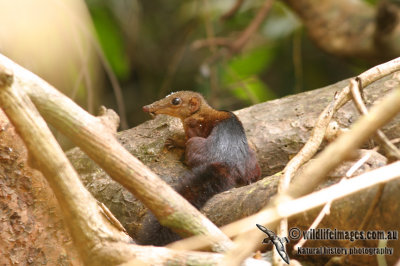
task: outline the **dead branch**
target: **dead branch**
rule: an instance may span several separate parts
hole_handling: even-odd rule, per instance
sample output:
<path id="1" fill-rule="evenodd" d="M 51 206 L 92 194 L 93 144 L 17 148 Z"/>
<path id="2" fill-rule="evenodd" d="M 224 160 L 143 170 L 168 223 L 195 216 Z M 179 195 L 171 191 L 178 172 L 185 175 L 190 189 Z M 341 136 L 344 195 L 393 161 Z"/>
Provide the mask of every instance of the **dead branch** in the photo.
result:
<path id="1" fill-rule="evenodd" d="M 355 149 L 359 147 L 378 129 L 384 125 L 394 117 L 400 110 L 400 89 L 396 89 L 394 92 L 384 98 L 380 104 L 374 107 L 368 115 L 363 117 L 353 126 L 352 130 L 339 137 L 333 144 L 328 146 L 315 160 L 312 164 L 308 165 L 305 169 L 289 188 L 277 195 L 276 200 L 284 202 L 291 198 L 295 198 L 311 192 L 323 179 L 326 175 L 343 161 L 347 159 Z M 255 246 L 250 244 L 246 244 L 248 235 L 244 236 L 243 235 L 238 237 L 235 242 L 236 248 L 230 250 L 227 255 L 227 261 L 232 262 L 239 262 L 249 255 L 253 250 Z M 384 64 L 376 67 L 360 75 L 359 78 L 363 77 L 367 81 L 381 78 L 384 74 L 399 68 L 400 59 L 396 59 Z M 336 98 L 332 108 L 327 109 L 333 112 L 342 106 L 346 101 L 349 96 L 349 87 L 345 87 Z M 269 225 L 273 228 L 277 225 Z M 288 225 L 283 223 L 284 228 Z M 374 75 L 369 74 L 374 73 Z"/>
<path id="2" fill-rule="evenodd" d="M 123 262 L 124 258 L 119 256 L 115 257 L 116 253 L 104 254 L 99 254 L 93 253 L 94 247 L 99 246 L 104 239 L 113 242 L 129 243 L 131 240 L 129 236 L 123 233 L 111 224 L 101 213 L 100 208 L 95 200 L 85 188 L 80 181 L 78 176 L 50 131 L 45 122 L 36 109 L 33 104 L 22 89 L 17 86 L 13 86 L 13 76 L 10 69 L 2 67 L 0 74 L 0 78 L 2 86 L 0 89 L 0 102 L 3 109 L 17 130 L 24 141 L 29 151 L 31 163 L 38 169 L 42 171 L 53 190 L 64 212 L 64 216 L 68 222 L 68 226 L 82 258 L 87 263 L 93 261 L 93 257 L 97 256 L 105 262 L 114 264 Z"/>
<path id="3" fill-rule="evenodd" d="M 330 121 L 335 112 L 351 99 L 351 82 L 350 85 L 342 89 L 340 93 L 336 94 L 334 99 L 325 109 L 320 115 L 312 132 L 311 137 L 300 151 L 287 165 L 284 170 L 283 184 L 287 187 L 299 167 L 314 156 L 321 144 Z M 359 75 L 357 78 L 366 86 L 379 79 L 400 69 L 400 58 L 398 58 L 375 67 Z"/>
<path id="4" fill-rule="evenodd" d="M 266 227 L 270 227 L 271 224 L 283 218 L 292 216 L 322 205 L 330 201 L 334 201 L 362 190 L 400 177 L 399 173 L 400 167 L 400 161 L 386 166 L 376 169 L 353 178 L 331 186 L 297 199 L 288 200 L 284 202 L 277 203 L 275 206 L 271 206 L 255 214 L 222 227 L 222 230 L 229 236 L 242 235 L 246 234 L 246 237 L 255 241 L 247 242 L 251 246 L 261 242 L 263 235 L 259 231 L 254 228 L 256 223 L 262 222 Z M 205 247 L 207 243 L 202 241 L 203 236 L 195 236 L 170 244 L 170 248 L 183 249 L 188 246 L 194 249 L 200 249 Z M 378 176 L 379 178 L 374 178 Z"/>
<path id="5" fill-rule="evenodd" d="M 361 95 L 356 93 L 356 86 L 364 81 L 360 78 L 363 77 L 368 83 L 368 78 L 376 80 L 381 78 L 388 74 L 400 69 L 400 59 L 395 59 L 365 72 L 355 79 L 350 81 L 350 85 L 342 90 L 340 94 L 336 94 L 334 101 L 331 102 L 320 115 L 317 123 L 313 130 L 311 137 L 300 151 L 287 165 L 284 170 L 284 175 L 282 176 L 280 184 L 278 188 L 278 193 L 282 194 L 286 193 L 290 182 L 298 168 L 314 156 L 322 142 L 325 136 L 326 130 L 335 112 L 349 100 L 349 94 L 352 93 L 354 100 L 355 98 L 356 105 L 363 114 L 367 114 L 366 106 L 362 105 Z M 394 144 L 392 144 L 378 127 L 378 138 L 392 157 L 400 154 Z M 278 230 L 278 235 L 287 236 L 287 220 L 283 219 L 280 223 Z M 345 159 L 345 154 L 343 154 L 335 166 Z M 334 166 L 324 173 L 327 174 Z M 358 145 L 362 145 L 361 141 Z M 372 69 L 379 69 L 378 71 Z M 351 148 L 347 151 L 350 152 Z M 313 189 L 316 186 L 315 183 Z"/>
<path id="6" fill-rule="evenodd" d="M 377 48 L 381 48 L 383 51 L 388 48 L 393 49 L 393 41 L 392 37 L 398 35 L 398 26 L 399 22 L 400 10 L 398 4 L 390 1 L 384 0 L 380 0 L 376 8 L 377 9 L 375 17 L 375 23 L 374 42 Z"/>
<path id="7" fill-rule="evenodd" d="M 377 148 L 374 149 L 370 151 L 360 159 L 347 171 L 345 175 L 339 182 L 343 182 L 346 179 L 351 177 L 362 165 L 366 163 L 373 153 L 377 151 Z M 330 210 L 332 203 L 332 201 L 328 201 L 325 205 L 321 211 L 311 225 L 308 230 L 314 229 L 318 228 L 317 227 L 325 216 L 330 214 Z M 303 236 L 298 243 L 293 247 L 294 249 L 295 250 L 301 247 L 305 244 L 306 240 Z M 359 228 L 359 230 L 363 230 L 361 229 Z"/>
<path id="8" fill-rule="evenodd" d="M 234 40 L 227 38 L 211 38 L 213 39 L 208 38 L 205 40 L 199 40 L 193 43 L 192 48 L 197 49 L 201 48 L 205 46 L 213 46 L 218 45 L 227 47 L 230 53 L 233 54 L 239 53 L 245 45 L 257 31 L 268 14 L 273 4 L 273 0 L 265 0 L 264 4 L 259 10 L 257 14 L 244 31 Z M 215 55 L 214 57 L 219 57 L 219 55 Z"/>
<path id="9" fill-rule="evenodd" d="M 242 50 L 245 45 L 249 40 L 255 33 L 257 31 L 267 15 L 272 6 L 274 1 L 272 0 L 266 0 L 254 18 L 250 23 L 248 26 L 240 35 L 229 47 L 231 52 L 233 53 L 237 53 Z"/>
<path id="10" fill-rule="evenodd" d="M 399 10 L 395 4 L 387 3 L 383 5 L 378 5 L 378 12 L 372 6 L 365 2 L 360 0 L 350 2 L 345 0 L 331 0 L 317 3 L 309 0 L 285 0 L 285 2 L 301 19 L 306 28 L 309 35 L 320 48 L 325 51 L 335 55 L 353 58 L 362 58 L 380 60 L 385 60 L 399 55 L 398 37 L 400 33 L 400 28 L 398 22 Z"/>
<path id="11" fill-rule="evenodd" d="M 313 190 L 326 174 L 344 160 L 372 134 L 378 129 L 384 125 L 394 117 L 400 110 L 400 90 L 396 89 L 395 91 L 384 98 L 380 104 L 372 108 L 370 113 L 366 116 L 361 117 L 359 121 L 352 127 L 351 132 L 347 132 L 339 137 L 334 143 L 334 145 L 330 145 L 320 154 L 317 157 L 313 164 L 307 167 L 301 175 L 291 184 L 287 194 L 296 197 L 307 193 Z M 312 175 L 313 179 L 308 178 Z M 324 165 L 324 167 L 319 167 L 320 165 Z"/>
<path id="12" fill-rule="evenodd" d="M 70 10 L 67 5 L 66 5 L 61 2 L 57 3 L 61 5 L 69 12 L 71 18 L 73 18 L 76 26 L 86 35 L 87 35 L 96 52 L 97 53 L 106 73 L 109 78 L 111 84 L 115 94 L 119 115 L 121 118 L 121 125 L 122 129 L 127 129 L 128 125 L 126 117 L 126 110 L 122 92 L 122 89 L 114 72 L 98 41 L 93 35 L 91 31 L 94 30 L 87 27 L 75 13 Z M 86 9 L 85 12 L 87 12 L 90 18 L 89 10 Z"/>
<path id="13" fill-rule="evenodd" d="M 226 20 L 230 18 L 235 15 L 238 10 L 239 10 L 242 5 L 244 1 L 245 0 L 236 0 L 235 4 L 225 13 L 221 16 L 221 20 Z"/>
<path id="14" fill-rule="evenodd" d="M 16 79 L 16 84 L 13 85 L 13 87 L 17 87 L 18 88 L 23 87 L 24 91 L 30 91 L 29 87 L 28 89 L 27 87 L 29 83 L 25 80 L 25 82 L 23 81 L 18 77 Z M 136 250 L 135 251 L 136 246 L 132 245 L 133 247 L 130 245 L 125 249 L 132 250 L 126 253 L 127 254 L 130 256 L 134 254 L 135 254 Z M 34 80 L 34 86 L 40 86 L 43 81 L 37 80 L 39 78 L 30 76 L 27 80 L 30 80 L 30 78 Z M 46 95 L 52 97 L 48 97 L 47 100 L 51 102 L 55 100 L 52 99 L 54 95 L 56 99 L 57 94 L 53 92 L 49 93 L 47 93 L 51 91 L 46 91 Z M 36 100 L 36 104 L 37 103 L 45 102 L 46 101 L 38 96 L 32 97 Z M 11 68 L 17 73 L 21 74 L 23 72 L 19 72 L 22 71 L 15 66 Z M 50 106 L 46 106 L 45 103 L 42 108 L 44 108 L 44 110 L 49 109 L 50 109 Z M 63 114 L 63 119 L 68 121 L 68 115 Z M 106 250 L 108 248 L 104 247 L 95 247 L 102 250 Z M 388 70 L 386 67 L 385 69 L 381 69 L 381 71 L 387 72 Z M 257 120 L 253 122 L 259 124 L 259 120 Z M 6 80 L 3 84 L 8 84 Z M 69 113 L 70 112 L 72 112 L 70 110 L 75 110 L 73 109 L 69 109 Z M 48 86 L 50 85 L 45 84 L 44 87 Z M 57 121 L 56 118 L 51 118 L 56 121 Z M 9 61 L 5 60 L 6 64 Z M 247 115 L 242 113 L 242 115 L 246 116 Z M 35 93 L 29 92 L 33 95 Z M 254 115 L 254 111 L 253 113 L 250 115 Z M 75 128 L 74 128 L 74 130 L 79 130 Z M 109 252 L 112 249 L 108 249 Z M 242 112 L 239 112 L 239 116 L 240 114 Z M 11 66 L 13 66 L 12 63 Z M 377 69 L 373 70 L 376 71 L 376 70 Z M 370 73 L 372 73 L 371 70 Z M 79 118 L 82 119 L 82 117 Z M 259 144 L 258 147 L 260 147 Z M 28 74 L 31 75 L 33 74 Z M 51 115 L 50 118 L 52 117 Z"/>
<path id="15" fill-rule="evenodd" d="M 81 147 L 93 160 L 105 169 L 111 177 L 123 185 L 147 206 L 155 214 L 162 224 L 178 230 L 182 220 L 187 221 L 183 231 L 190 235 L 200 233 L 214 235 L 216 240 L 215 249 L 224 250 L 230 241 L 207 219 L 197 210 L 137 159 L 122 147 L 101 121 L 101 119 L 91 116 L 69 99 L 64 96 L 48 84 L 36 76 L 15 64 L 5 57 L 1 55 L 0 60 L 2 64 L 13 70 L 17 78 L 17 85 L 25 90 L 42 113 L 45 119 Z M 164 193 L 159 193 L 160 189 Z"/>
<path id="16" fill-rule="evenodd" d="M 383 132 L 379 129 L 378 129 L 376 134 L 375 137 L 376 142 L 381 146 L 384 151 L 385 155 L 389 158 L 390 161 L 400 160 L 400 152 L 394 144 L 390 142 L 390 141 Z M 365 106 L 363 98 L 361 92 L 362 88 L 361 81 L 356 78 L 352 80 L 351 80 L 349 85 L 353 100 L 359 112 L 364 115 L 368 114 L 368 111 L 366 106 Z"/>
<path id="17" fill-rule="evenodd" d="M 320 113 L 332 100 L 335 91 L 339 91 L 347 85 L 349 81 L 342 81 L 329 87 L 283 98 L 281 99 L 260 104 L 235 112 L 240 118 L 244 125 L 249 141 L 254 144 L 264 177 L 280 171 L 287 163 L 289 158 L 295 155 L 308 139 L 311 131 Z M 119 142 L 131 153 L 138 158 L 168 183 L 174 187 L 188 169 L 184 167 L 181 160 L 182 150 L 168 151 L 164 149 L 165 140 L 169 137 L 183 132 L 180 121 L 166 116 L 158 116 L 130 130 L 118 133 Z M 80 174 L 85 184 L 91 192 L 99 201 L 104 202 L 113 213 L 123 224 L 131 236 L 135 237 L 136 232 L 140 230 L 141 220 L 146 211 L 140 202 L 113 180 L 77 148 L 68 153 L 69 157 Z M 363 89 L 369 102 L 373 102 L 384 96 L 394 86 L 399 83 L 397 74 L 374 83 Z M 225 208 L 216 208 L 221 213 L 229 212 L 235 220 L 259 211 L 267 201 L 250 200 L 244 204 L 245 208 L 238 207 L 233 209 L 228 209 L 232 202 L 227 205 L 222 204 Z M 357 111 L 352 104 L 348 103 L 333 116 L 340 126 L 347 128 L 358 116 Z M 393 121 L 382 129 L 390 139 L 400 137 L 400 116 L 397 116 Z M 210 211 L 212 220 L 219 225 L 219 214 L 214 215 Z M 248 195 L 256 199 L 261 198 L 261 194 L 254 195 L 250 193 L 253 189 L 249 187 Z M 237 197 L 237 202 L 241 202 L 241 198 Z M 321 147 L 325 147 L 325 142 Z"/>
<path id="18" fill-rule="evenodd" d="M 311 39 L 323 50 L 329 53 L 343 57 L 356 58 L 363 58 L 380 62 L 400 55 L 399 45 L 400 25 L 399 26 L 400 9 L 397 4 L 389 1 L 380 1 L 376 8 L 361 0 L 352 1 L 340 0 L 331 0 L 321 3 L 308 0 L 285 0 L 284 2 L 300 17 Z M 267 0 L 261 8 L 254 19 L 240 35 L 236 39 L 228 38 L 221 38 L 201 40 L 194 42 L 192 47 L 197 49 L 205 46 L 216 45 L 227 48 L 230 54 L 235 54 L 241 51 L 244 46 L 257 30 L 263 20 L 268 13 Z M 236 13 L 244 1 L 238 0 L 232 8 L 221 18 L 229 17 Z M 214 61 L 222 57 L 223 53 L 221 49 L 220 53 L 215 54 L 210 61 Z"/>

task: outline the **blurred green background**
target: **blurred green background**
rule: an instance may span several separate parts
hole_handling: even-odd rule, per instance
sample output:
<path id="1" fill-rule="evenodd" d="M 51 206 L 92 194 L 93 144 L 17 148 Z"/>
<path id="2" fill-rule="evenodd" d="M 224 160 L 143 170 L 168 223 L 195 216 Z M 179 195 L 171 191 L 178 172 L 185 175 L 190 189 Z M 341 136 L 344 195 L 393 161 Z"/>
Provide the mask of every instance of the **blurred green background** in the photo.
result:
<path id="1" fill-rule="evenodd" d="M 370 65 L 362 62 L 353 62 L 331 56 L 321 51 L 308 39 L 300 21 L 296 17 L 282 2 L 276 1 L 269 15 L 241 52 L 233 56 L 226 56 L 209 63 L 215 53 L 209 46 L 194 50 L 193 45 L 195 41 L 207 38 L 207 24 L 211 25 L 214 36 L 235 38 L 250 23 L 264 1 L 245 1 L 240 10 L 231 18 L 224 21 L 219 18 L 233 5 L 235 1 L 205 1 L 201 0 L 185 1 L 162 1 L 158 0 L 148 1 L 123 1 L 124 5 L 118 1 L 86 0 L 101 44 L 124 89 L 124 96 L 130 127 L 149 118 L 141 113 L 141 106 L 154 101 L 175 90 L 196 90 L 204 94 L 215 108 L 233 110 L 287 95 L 321 87 L 358 74 Z M 108 106 L 115 105 L 111 90 L 108 90 Z M 127 19 L 132 17 L 131 23 L 126 23 Z"/>
<path id="2" fill-rule="evenodd" d="M 264 2 L 259 0 L 245 1 L 236 14 L 229 19 L 223 21 L 220 17 L 234 5 L 234 0 L 188 0 L 184 1 L 138 0 L 77 0 L 63 1 L 39 0 L 32 4 L 30 0 L 0 1 L 1 15 L 11 14 L 7 25 L 15 25 L 22 33 L 0 29 L 0 48 L 2 53 L 40 75 L 92 113 L 101 105 L 121 111 L 121 104 L 117 104 L 116 96 L 112 85 L 112 72 L 121 86 L 122 98 L 126 114 L 127 127 L 132 127 L 148 119 L 148 115 L 142 112 L 141 107 L 177 90 L 194 90 L 204 94 L 212 106 L 218 109 L 234 110 L 287 95 L 322 87 L 355 75 L 370 67 L 372 63 L 335 57 L 321 51 L 309 40 L 300 20 L 281 1 L 275 1 L 271 11 L 258 30 L 239 53 L 230 56 L 227 49 L 213 46 L 198 47 L 199 41 L 215 36 L 235 40 L 249 24 Z M 34 29 L 38 32 L 28 38 L 30 42 L 12 39 L 13 34 L 25 35 Z M 21 12 L 20 5 L 29 13 L 17 19 L 12 12 Z M 44 40 L 39 44 L 33 43 L 32 37 Z M 20 50 L 16 50 L 16 42 L 22 43 Z M 51 48 L 62 46 L 50 55 Z M 21 26 L 25 17 L 26 29 Z M 36 25 L 41 19 L 43 24 Z M 45 36 L 46 29 L 51 31 Z"/>

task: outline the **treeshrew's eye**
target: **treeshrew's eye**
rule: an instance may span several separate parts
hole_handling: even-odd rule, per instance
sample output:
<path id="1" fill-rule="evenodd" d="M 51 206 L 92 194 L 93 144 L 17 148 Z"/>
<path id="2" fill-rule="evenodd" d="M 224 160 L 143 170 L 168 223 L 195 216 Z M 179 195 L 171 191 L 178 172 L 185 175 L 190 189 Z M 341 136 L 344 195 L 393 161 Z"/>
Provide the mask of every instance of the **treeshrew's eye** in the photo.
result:
<path id="1" fill-rule="evenodd" d="M 179 98 L 173 98 L 172 100 L 172 104 L 175 105 L 179 105 L 181 103 L 181 99 Z"/>

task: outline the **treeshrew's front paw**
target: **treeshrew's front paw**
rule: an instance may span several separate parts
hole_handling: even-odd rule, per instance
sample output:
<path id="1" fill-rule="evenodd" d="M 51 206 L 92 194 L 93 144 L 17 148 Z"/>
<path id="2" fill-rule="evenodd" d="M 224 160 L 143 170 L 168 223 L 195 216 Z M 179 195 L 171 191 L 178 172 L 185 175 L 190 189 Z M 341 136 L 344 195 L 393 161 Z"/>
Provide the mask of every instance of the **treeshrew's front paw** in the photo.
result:
<path id="1" fill-rule="evenodd" d="M 178 137 L 168 137 L 166 141 L 165 142 L 165 147 L 169 150 L 176 148 L 181 148 L 181 149 L 185 148 L 185 146 L 186 140 Z"/>

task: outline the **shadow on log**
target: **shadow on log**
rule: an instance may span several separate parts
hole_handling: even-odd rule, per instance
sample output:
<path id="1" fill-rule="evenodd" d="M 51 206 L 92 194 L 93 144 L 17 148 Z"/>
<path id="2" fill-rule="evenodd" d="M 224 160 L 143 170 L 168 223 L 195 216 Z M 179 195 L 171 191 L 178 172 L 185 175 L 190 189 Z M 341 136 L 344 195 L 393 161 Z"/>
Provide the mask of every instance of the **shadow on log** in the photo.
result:
<path id="1" fill-rule="evenodd" d="M 8 119 L 1 109 L 0 112 L 0 255 L 0 265 L 83 265 L 70 235 L 63 222 L 63 216 L 53 192 L 40 172 L 30 167 L 28 163 L 28 156 L 25 146 Z"/>
<path id="2" fill-rule="evenodd" d="M 348 81 L 343 81 L 336 84 L 320 89 L 252 106 L 235 112 L 241 120 L 245 128 L 249 140 L 256 149 L 262 171 L 264 176 L 272 175 L 283 169 L 291 156 L 295 155 L 307 140 L 318 116 L 328 103 L 333 99 L 335 92 L 348 85 Z M 118 139 L 130 152 L 148 166 L 169 184 L 175 186 L 184 172 L 189 170 L 182 164 L 183 151 L 178 149 L 168 152 L 164 147 L 165 140 L 170 136 L 181 133 L 183 129 L 179 120 L 161 115 L 152 120 L 148 121 L 136 127 L 118 134 Z M 122 223 L 130 234 L 134 237 L 140 228 L 141 221 L 147 210 L 128 192 L 112 180 L 85 155 L 78 149 L 74 149 L 68 152 L 68 156 L 80 174 L 86 186 L 98 200 L 104 203 Z M 254 213 L 262 208 L 276 191 L 276 184 L 278 175 L 264 179 L 254 184 L 245 187 L 234 189 L 216 196 L 207 203 L 203 210 L 212 221 L 219 225 L 225 224 Z M 374 188 L 340 201 L 332 206 L 332 214 L 324 219 L 323 226 L 344 230 L 349 228 L 356 229 L 361 222 L 375 193 Z M 380 217 L 391 216 L 387 213 L 395 213 L 399 211 L 399 204 L 395 197 L 398 193 L 399 183 L 394 181 L 387 185 L 384 196 L 379 206 Z M 369 86 L 365 90 L 366 99 L 371 103 L 388 93 L 392 88 L 398 86 L 399 82 L 396 75 L 383 79 Z M 358 113 L 351 102 L 341 108 L 334 117 L 341 127 L 347 127 L 358 118 Z M 290 220 L 291 225 L 306 229 L 318 213 L 314 211 Z M 386 126 L 383 130 L 390 139 L 400 137 L 400 116 Z M 377 219 L 368 224 L 372 228 L 396 229 L 393 218 L 387 217 L 385 221 Z M 375 168 L 384 164 L 383 159 L 376 156 L 374 163 L 366 164 L 364 168 Z M 332 184 L 334 179 L 330 179 L 325 185 Z M 367 243 L 376 246 L 376 242 L 371 241 Z M 392 202 L 389 207 L 383 202 Z M 342 176 L 345 170 L 341 171 Z"/>

